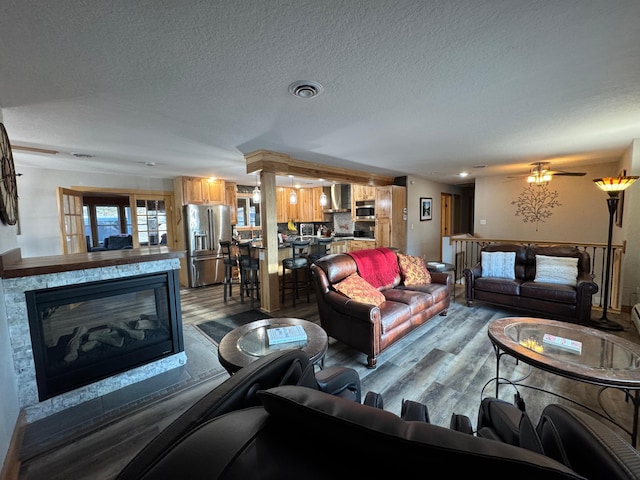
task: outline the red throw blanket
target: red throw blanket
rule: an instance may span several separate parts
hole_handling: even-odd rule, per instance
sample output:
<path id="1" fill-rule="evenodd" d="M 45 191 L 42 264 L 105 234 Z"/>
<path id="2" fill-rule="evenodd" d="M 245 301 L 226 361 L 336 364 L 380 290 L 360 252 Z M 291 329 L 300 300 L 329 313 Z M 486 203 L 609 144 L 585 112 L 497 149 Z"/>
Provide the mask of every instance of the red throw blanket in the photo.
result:
<path id="1" fill-rule="evenodd" d="M 378 288 L 392 284 L 394 280 L 399 273 L 399 268 L 396 254 L 392 250 L 382 247 L 372 249 L 359 250 L 348 253 L 356 262 L 359 275 L 374 287 Z"/>

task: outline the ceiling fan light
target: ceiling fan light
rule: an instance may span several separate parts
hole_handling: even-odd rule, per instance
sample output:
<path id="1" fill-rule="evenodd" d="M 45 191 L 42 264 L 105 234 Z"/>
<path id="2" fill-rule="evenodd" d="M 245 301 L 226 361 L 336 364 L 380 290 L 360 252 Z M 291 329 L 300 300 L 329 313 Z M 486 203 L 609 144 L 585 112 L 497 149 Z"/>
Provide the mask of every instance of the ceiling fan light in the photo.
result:
<path id="1" fill-rule="evenodd" d="M 537 173 L 534 173 L 526 178 L 528 183 L 542 184 L 547 183 L 551 181 L 552 177 L 550 174 L 546 173 L 541 174 Z"/>

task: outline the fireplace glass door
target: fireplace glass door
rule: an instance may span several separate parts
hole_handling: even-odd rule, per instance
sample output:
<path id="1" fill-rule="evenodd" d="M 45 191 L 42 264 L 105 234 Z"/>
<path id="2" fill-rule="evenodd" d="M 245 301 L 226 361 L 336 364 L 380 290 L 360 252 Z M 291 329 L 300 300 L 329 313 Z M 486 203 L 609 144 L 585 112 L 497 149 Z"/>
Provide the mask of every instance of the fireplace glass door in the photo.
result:
<path id="1" fill-rule="evenodd" d="M 161 273 L 26 292 L 26 297 L 40 401 L 156 360 L 183 350 L 181 318 L 179 306 L 179 289 L 175 270 Z"/>

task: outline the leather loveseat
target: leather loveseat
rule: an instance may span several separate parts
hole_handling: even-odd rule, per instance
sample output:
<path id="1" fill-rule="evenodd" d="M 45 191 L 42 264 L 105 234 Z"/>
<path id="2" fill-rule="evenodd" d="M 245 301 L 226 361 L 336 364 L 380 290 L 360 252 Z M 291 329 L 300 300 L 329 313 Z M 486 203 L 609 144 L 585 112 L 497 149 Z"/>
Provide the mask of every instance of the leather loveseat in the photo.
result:
<path id="1" fill-rule="evenodd" d="M 482 248 L 480 260 L 475 266 L 464 270 L 466 303 L 470 308 L 475 300 L 520 309 L 574 323 L 586 324 L 591 317 L 592 296 L 599 290 L 590 271 L 590 257 L 587 252 L 572 246 L 547 246 L 523 245 L 508 243 L 488 244 Z M 491 253 L 511 254 L 510 267 L 504 262 L 502 272 L 498 274 L 488 272 L 486 263 L 483 268 L 482 252 Z M 576 266 L 561 265 L 556 269 L 552 262 L 570 262 Z M 569 279 L 563 274 L 570 271 L 574 269 Z M 542 275 L 543 266 L 548 274 Z"/>
<path id="2" fill-rule="evenodd" d="M 244 368 L 206 395 L 149 443 L 117 476 L 117 480 L 151 480 L 172 478 L 265 480 L 291 478 L 317 479 L 336 478 L 412 478 L 436 472 L 436 476 L 486 475 L 499 479 L 556 479 L 623 480 L 640 478 L 640 453 L 601 423 L 565 408 L 545 409 L 543 426 L 524 435 L 521 411 L 500 401 L 482 401 L 477 436 L 468 417 L 452 415 L 451 429 L 430 424 L 424 415 L 414 416 L 415 407 L 399 416 L 370 404 L 362 404 L 355 399 L 328 393 L 288 378 L 290 373 L 308 370 L 309 363 L 296 349 L 272 353 Z M 524 436 L 539 434 L 541 439 L 535 449 L 522 447 Z M 456 425 L 466 426 L 465 430 L 455 430 Z"/>
<path id="3" fill-rule="evenodd" d="M 384 296 L 384 301 L 378 306 L 360 302 L 348 297 L 336 290 L 337 285 L 348 277 L 360 272 L 358 265 L 351 255 L 339 253 L 326 256 L 312 264 L 311 269 L 314 282 L 321 326 L 332 337 L 367 355 L 367 367 L 375 368 L 380 353 L 418 327 L 437 315 L 446 315 L 450 304 L 450 276 L 446 273 L 430 273 L 430 283 L 406 285 L 396 260 L 395 270 L 390 273 L 390 283 L 377 288 Z M 386 274 L 387 268 L 392 270 L 393 265 L 378 261 L 376 268 L 379 274 Z M 402 253 L 393 252 L 394 257 Z M 364 249 L 358 253 L 367 253 Z"/>

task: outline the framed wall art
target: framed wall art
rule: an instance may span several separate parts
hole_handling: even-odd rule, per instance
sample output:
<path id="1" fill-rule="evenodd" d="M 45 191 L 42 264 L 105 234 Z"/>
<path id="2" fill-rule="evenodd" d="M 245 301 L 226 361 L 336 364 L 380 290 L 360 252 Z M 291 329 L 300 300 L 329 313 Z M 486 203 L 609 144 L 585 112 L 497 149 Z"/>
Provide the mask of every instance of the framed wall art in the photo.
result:
<path id="1" fill-rule="evenodd" d="M 420 197 L 420 221 L 432 220 L 432 198 Z"/>

